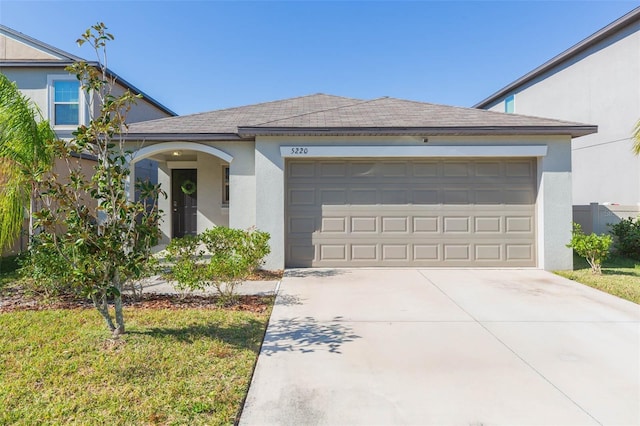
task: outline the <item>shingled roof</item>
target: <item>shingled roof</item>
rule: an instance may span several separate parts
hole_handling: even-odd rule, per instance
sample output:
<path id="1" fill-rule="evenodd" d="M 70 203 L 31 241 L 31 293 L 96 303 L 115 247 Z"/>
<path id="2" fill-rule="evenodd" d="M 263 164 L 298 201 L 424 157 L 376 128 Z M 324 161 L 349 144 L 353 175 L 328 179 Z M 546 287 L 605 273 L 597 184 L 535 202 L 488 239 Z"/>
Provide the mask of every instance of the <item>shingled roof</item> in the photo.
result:
<path id="1" fill-rule="evenodd" d="M 251 139 L 257 136 L 278 135 L 298 136 L 303 135 L 415 135 L 421 136 L 438 135 L 525 135 L 546 134 L 580 136 L 596 132 L 598 127 L 577 123 L 543 118 L 448 106 L 385 97 L 369 100 L 364 100 L 321 94 L 307 96 L 184 116 L 166 118 L 132 124 L 129 130 L 129 139 L 149 139 L 154 140 L 177 139 L 184 140 Z"/>

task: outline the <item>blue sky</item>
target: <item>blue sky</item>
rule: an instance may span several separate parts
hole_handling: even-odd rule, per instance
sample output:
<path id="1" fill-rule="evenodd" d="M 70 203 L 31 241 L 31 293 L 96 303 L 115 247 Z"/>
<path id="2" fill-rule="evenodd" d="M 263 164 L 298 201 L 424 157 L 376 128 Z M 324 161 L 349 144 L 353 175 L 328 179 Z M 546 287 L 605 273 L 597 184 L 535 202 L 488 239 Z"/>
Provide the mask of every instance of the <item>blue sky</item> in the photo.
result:
<path id="1" fill-rule="evenodd" d="M 0 0 L 0 23 L 78 56 L 93 59 L 89 47 L 78 48 L 74 42 L 87 27 L 99 21 L 105 22 L 116 38 L 109 48 L 109 68 L 180 115 L 322 92 L 342 96 L 366 99 L 387 96 L 459 106 L 471 106 L 639 5 L 640 1 L 373 1 L 56 1 Z"/>

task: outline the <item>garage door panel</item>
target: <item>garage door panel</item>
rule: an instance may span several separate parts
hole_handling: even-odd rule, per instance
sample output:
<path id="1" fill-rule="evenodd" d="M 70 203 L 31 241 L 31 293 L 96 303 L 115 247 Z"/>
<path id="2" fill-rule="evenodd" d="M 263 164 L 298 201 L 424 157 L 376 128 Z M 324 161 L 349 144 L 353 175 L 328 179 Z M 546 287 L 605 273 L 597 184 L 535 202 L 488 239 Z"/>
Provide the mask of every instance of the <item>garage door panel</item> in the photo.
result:
<path id="1" fill-rule="evenodd" d="M 487 178 L 487 177 L 492 178 L 501 176 L 501 163 L 497 161 L 480 161 L 476 163 L 475 175 L 476 177 Z"/>
<path id="2" fill-rule="evenodd" d="M 293 163 L 293 162 L 289 164 L 287 171 L 290 177 L 294 178 L 315 177 L 315 163 Z"/>
<path id="3" fill-rule="evenodd" d="M 506 176 L 511 178 L 516 177 L 524 177 L 529 178 L 534 175 L 534 166 L 532 161 L 512 161 L 506 161 Z"/>
<path id="4" fill-rule="evenodd" d="M 351 217 L 350 224 L 351 222 L 351 233 L 355 234 L 360 233 L 374 233 L 378 231 L 377 221 L 377 216 L 373 216 L 365 217 L 357 216 L 355 217 Z"/>
<path id="5" fill-rule="evenodd" d="M 413 244 L 413 259 L 418 262 L 440 262 L 440 244 Z"/>
<path id="6" fill-rule="evenodd" d="M 435 233 L 439 232 L 440 228 L 439 223 L 440 222 L 439 217 L 435 216 L 413 216 L 413 233 Z"/>
<path id="7" fill-rule="evenodd" d="M 382 233 L 396 233 L 400 232 L 405 233 L 409 231 L 408 223 L 409 219 L 407 216 L 399 217 L 386 217 L 381 217 L 382 227 Z"/>
<path id="8" fill-rule="evenodd" d="M 312 233 L 316 231 L 316 225 L 315 227 L 316 217 L 314 216 L 310 216 L 302 217 L 299 216 L 295 217 L 288 217 L 288 230 L 289 234 L 308 234 Z"/>
<path id="9" fill-rule="evenodd" d="M 506 230 L 507 233 L 529 233 L 533 231 L 533 222 L 531 216 L 505 216 Z"/>
<path id="10" fill-rule="evenodd" d="M 407 164 L 403 162 L 395 162 L 393 163 L 381 163 L 381 171 L 380 175 L 383 177 L 398 177 L 407 178 Z"/>
<path id="11" fill-rule="evenodd" d="M 343 162 L 320 162 L 319 164 L 320 176 L 327 178 L 345 178 L 347 175 L 347 164 Z"/>
<path id="12" fill-rule="evenodd" d="M 349 198 L 352 205 L 356 204 L 369 205 L 376 205 L 378 201 L 378 191 L 375 189 L 349 189 Z"/>
<path id="13" fill-rule="evenodd" d="M 435 189 L 413 189 L 413 204 L 439 204 L 439 191 Z"/>
<path id="14" fill-rule="evenodd" d="M 287 162 L 287 241 L 286 262 L 287 266 L 497 266 L 535 266 L 535 161 L 518 159 L 498 160 L 493 159 L 378 161 L 359 160 L 327 161 L 295 159 Z"/>
<path id="15" fill-rule="evenodd" d="M 471 244 L 459 244 L 445 243 L 443 245 L 444 261 L 471 261 Z"/>
<path id="16" fill-rule="evenodd" d="M 334 233 L 338 232 L 339 233 L 343 233 L 347 232 L 346 219 L 345 217 L 322 217 L 322 224 L 320 230 L 324 233 L 330 233 L 328 232 Z"/>
<path id="17" fill-rule="evenodd" d="M 497 233 L 501 232 L 502 228 L 502 217 L 498 216 L 475 216 L 474 219 L 474 231 L 477 233 Z"/>
<path id="18" fill-rule="evenodd" d="M 502 253 L 502 244 L 475 244 L 475 259 L 479 261 L 499 261 L 503 260 Z"/>
<path id="19" fill-rule="evenodd" d="M 445 234 L 452 233 L 459 233 L 461 232 L 466 233 L 470 233 L 470 218 L 468 217 L 445 216 L 443 219 L 443 229 Z"/>
<path id="20" fill-rule="evenodd" d="M 303 267 L 309 267 L 314 265 L 315 261 L 315 246 L 306 241 L 289 241 L 287 249 L 287 260 L 290 266 Z"/>
<path id="21" fill-rule="evenodd" d="M 428 162 L 416 161 L 412 163 L 413 176 L 423 178 L 431 177 L 431 178 L 439 176 L 439 163 L 434 161 L 432 162 Z"/>
<path id="22" fill-rule="evenodd" d="M 320 261 L 329 261 L 333 260 L 342 261 L 347 261 L 346 251 L 347 249 L 346 244 L 319 244 L 320 252 Z"/>
<path id="23" fill-rule="evenodd" d="M 533 249 L 533 245 L 529 244 L 506 244 L 506 252 L 507 260 L 511 259 L 516 260 L 529 260 L 533 259 L 534 252 Z"/>
<path id="24" fill-rule="evenodd" d="M 318 190 L 319 199 L 322 205 L 330 204 L 345 205 L 347 202 L 347 192 L 345 189 L 333 188 L 323 188 Z"/>
<path id="25" fill-rule="evenodd" d="M 289 191 L 289 201 L 291 206 L 302 205 L 309 205 L 314 206 L 316 205 L 315 196 L 316 191 L 313 189 L 293 189 Z"/>
<path id="26" fill-rule="evenodd" d="M 376 244 L 351 244 L 351 259 L 357 261 L 376 261 L 378 258 L 377 252 L 378 252 Z"/>

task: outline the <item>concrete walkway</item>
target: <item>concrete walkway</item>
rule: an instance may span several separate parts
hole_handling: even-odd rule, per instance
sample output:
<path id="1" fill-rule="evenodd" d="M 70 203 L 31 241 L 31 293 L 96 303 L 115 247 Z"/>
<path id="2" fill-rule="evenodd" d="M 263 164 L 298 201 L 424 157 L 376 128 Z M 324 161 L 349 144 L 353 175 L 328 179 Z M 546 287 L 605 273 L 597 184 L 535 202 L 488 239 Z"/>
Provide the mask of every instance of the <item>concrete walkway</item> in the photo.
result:
<path id="1" fill-rule="evenodd" d="M 640 306 L 539 270 L 432 270 L 400 269 L 288 270 L 282 282 L 240 422 L 244 425 L 383 424 L 448 425 L 640 425 Z"/>
<path id="2" fill-rule="evenodd" d="M 279 282 L 276 280 L 267 280 L 259 281 L 246 281 L 236 288 L 236 293 L 242 295 L 274 295 Z M 170 294 L 177 294 L 180 292 L 175 289 L 171 282 L 167 281 L 163 276 L 159 275 L 148 278 L 142 281 L 143 288 L 145 293 Z M 216 291 L 214 287 L 210 287 L 204 291 L 197 291 L 189 292 L 189 294 L 198 295 L 216 294 Z"/>

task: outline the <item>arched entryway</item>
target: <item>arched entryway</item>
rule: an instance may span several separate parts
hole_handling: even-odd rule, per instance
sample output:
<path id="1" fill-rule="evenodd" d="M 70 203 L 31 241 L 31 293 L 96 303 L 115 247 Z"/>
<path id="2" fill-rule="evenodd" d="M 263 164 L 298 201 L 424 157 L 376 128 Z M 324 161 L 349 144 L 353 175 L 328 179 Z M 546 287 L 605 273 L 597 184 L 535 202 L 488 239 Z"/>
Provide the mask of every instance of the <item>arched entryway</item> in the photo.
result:
<path id="1" fill-rule="evenodd" d="M 228 225 L 228 195 L 225 200 L 225 188 L 228 192 L 229 165 L 233 160 L 233 156 L 216 147 L 196 142 L 164 142 L 142 147 L 133 153 L 130 160 L 131 175 L 130 182 L 135 181 L 135 165 L 145 159 L 154 160 L 157 164 L 157 181 L 167 193 L 168 197 L 159 200 L 159 207 L 166 216 L 160 225 L 162 233 L 162 242 L 167 243 L 171 238 L 198 233 L 209 227 L 216 225 Z M 135 198 L 134 192 L 130 191 L 130 200 Z"/>

